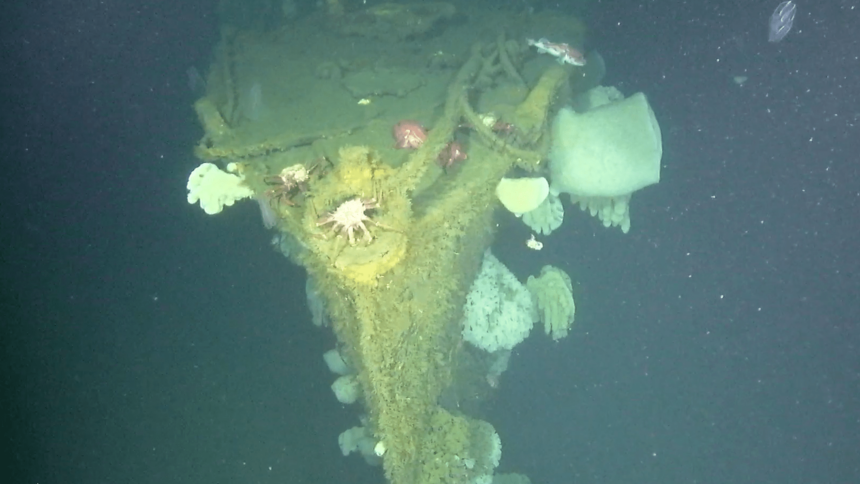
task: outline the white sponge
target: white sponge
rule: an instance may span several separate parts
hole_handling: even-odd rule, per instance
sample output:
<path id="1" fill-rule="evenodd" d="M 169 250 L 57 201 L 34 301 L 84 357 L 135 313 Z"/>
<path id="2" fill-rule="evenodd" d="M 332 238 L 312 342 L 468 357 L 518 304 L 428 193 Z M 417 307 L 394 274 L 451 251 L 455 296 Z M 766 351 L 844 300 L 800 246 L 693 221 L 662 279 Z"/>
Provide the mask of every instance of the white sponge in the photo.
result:
<path id="1" fill-rule="evenodd" d="M 323 357 L 326 364 L 330 371 L 339 375 L 346 375 L 350 373 L 349 367 L 337 349 L 332 349 L 324 353 Z"/>
<path id="2" fill-rule="evenodd" d="M 199 202 L 202 209 L 209 215 L 220 213 L 224 206 L 231 206 L 238 200 L 254 197 L 254 192 L 244 184 L 243 179 L 239 176 L 222 171 L 215 165 L 211 163 L 203 163 L 191 172 L 187 183 L 188 195 L 187 199 L 190 204 Z"/>
<path id="3" fill-rule="evenodd" d="M 560 110 L 553 124 L 553 142 L 549 156 L 553 190 L 581 197 L 611 197 L 626 196 L 642 188 L 659 182 L 661 165 L 662 147 L 660 128 L 644 94 L 637 93 L 624 100 L 605 105 L 579 115 L 570 109 Z"/>
<path id="4" fill-rule="evenodd" d="M 463 336 L 466 341 L 477 347 L 489 352 L 494 352 L 501 349 L 511 349 L 526 338 L 538 316 L 530 293 L 502 263 L 487 250 L 484 256 L 480 273 L 472 285 L 464 309 Z"/>
<path id="5" fill-rule="evenodd" d="M 357 452 L 361 454 L 369 465 L 377 465 L 381 464 L 381 458 L 375 453 L 374 449 L 378 442 L 374 439 L 372 434 L 364 427 L 353 427 L 339 434 L 338 443 L 343 455 L 346 456 L 353 452 Z"/>
<path id="6" fill-rule="evenodd" d="M 338 377 L 331 387 L 338 401 L 344 404 L 351 404 L 358 400 L 361 394 L 361 388 L 358 381 L 354 375 L 347 375 Z"/>
<path id="7" fill-rule="evenodd" d="M 514 179 L 506 178 L 502 178 L 498 184 L 496 190 L 497 196 L 504 206 L 511 212 L 519 216 L 524 213 L 531 211 L 538 207 L 547 197 L 549 193 L 549 185 L 546 179 L 542 177 L 534 178 L 518 178 Z"/>

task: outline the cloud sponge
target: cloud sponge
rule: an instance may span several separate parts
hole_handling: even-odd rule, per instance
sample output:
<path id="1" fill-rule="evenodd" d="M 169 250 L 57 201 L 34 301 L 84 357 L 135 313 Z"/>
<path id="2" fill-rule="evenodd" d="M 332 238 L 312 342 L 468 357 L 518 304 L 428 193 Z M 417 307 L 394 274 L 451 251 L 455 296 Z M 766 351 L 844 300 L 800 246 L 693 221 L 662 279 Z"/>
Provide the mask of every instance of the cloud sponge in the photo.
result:
<path id="1" fill-rule="evenodd" d="M 464 309 L 463 337 L 469 343 L 488 352 L 494 352 L 501 349 L 511 349 L 527 337 L 534 323 L 538 319 L 530 293 L 500 261 L 487 251 L 484 256 L 481 271 L 471 287 Z"/>
<path id="2" fill-rule="evenodd" d="M 239 176 L 222 171 L 215 165 L 211 163 L 203 163 L 190 173 L 187 185 L 188 193 L 188 203 L 193 204 L 198 202 L 203 210 L 210 215 L 220 213 L 224 206 L 231 206 L 238 200 L 254 197 L 254 192 L 244 184 L 243 179 Z"/>

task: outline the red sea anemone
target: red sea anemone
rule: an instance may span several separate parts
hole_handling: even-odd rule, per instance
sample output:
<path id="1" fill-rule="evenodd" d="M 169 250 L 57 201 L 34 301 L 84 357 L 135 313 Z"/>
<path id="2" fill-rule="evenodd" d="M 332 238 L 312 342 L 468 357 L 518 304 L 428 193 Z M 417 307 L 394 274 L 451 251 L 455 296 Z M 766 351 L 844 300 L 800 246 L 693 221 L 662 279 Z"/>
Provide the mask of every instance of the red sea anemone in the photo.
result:
<path id="1" fill-rule="evenodd" d="M 403 120 L 394 125 L 393 130 L 393 135 L 396 141 L 395 148 L 402 149 L 416 149 L 426 140 L 427 134 L 426 129 L 421 124 L 416 121 L 410 120 Z"/>
<path id="2" fill-rule="evenodd" d="M 456 141 L 452 141 L 445 146 L 439 154 L 437 158 L 437 161 L 442 168 L 446 169 L 448 168 L 457 162 L 467 159 L 467 155 L 462 145 Z"/>

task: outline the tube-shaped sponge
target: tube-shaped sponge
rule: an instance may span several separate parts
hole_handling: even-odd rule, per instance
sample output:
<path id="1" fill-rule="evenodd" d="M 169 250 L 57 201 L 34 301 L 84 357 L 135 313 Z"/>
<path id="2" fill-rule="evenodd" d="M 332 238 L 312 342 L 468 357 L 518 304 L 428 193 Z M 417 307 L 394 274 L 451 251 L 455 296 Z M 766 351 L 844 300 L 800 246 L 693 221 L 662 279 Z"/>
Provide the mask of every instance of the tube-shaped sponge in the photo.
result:
<path id="1" fill-rule="evenodd" d="M 568 109 L 560 110 L 553 124 L 553 143 L 549 154 L 552 190 L 562 192 L 581 197 L 615 197 L 628 195 L 646 186 L 659 182 L 662 147 L 660 128 L 644 94 L 637 93 L 622 101 L 614 102 L 580 114 Z"/>
<path id="2" fill-rule="evenodd" d="M 575 314 L 575 305 L 572 292 L 572 284 L 568 275 L 560 269 L 548 265 L 543 267 L 539 277 L 529 276 L 526 286 L 534 296 L 546 334 L 550 335 L 554 341 L 566 336 L 574 320 Z"/>
<path id="3" fill-rule="evenodd" d="M 549 235 L 562 224 L 564 215 L 564 210 L 561 202 L 558 196 L 550 193 L 544 201 L 536 208 L 523 214 L 522 218 L 523 222 L 538 234 Z"/>

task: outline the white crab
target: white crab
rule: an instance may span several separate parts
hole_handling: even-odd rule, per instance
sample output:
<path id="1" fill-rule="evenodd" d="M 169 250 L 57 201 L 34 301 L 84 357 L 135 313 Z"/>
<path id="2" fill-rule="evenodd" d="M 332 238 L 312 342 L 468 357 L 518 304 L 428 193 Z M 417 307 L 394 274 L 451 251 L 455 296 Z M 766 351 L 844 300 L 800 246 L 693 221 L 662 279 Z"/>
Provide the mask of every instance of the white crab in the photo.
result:
<path id="1" fill-rule="evenodd" d="M 326 225 L 332 223 L 332 229 L 342 235 L 346 235 L 349 241 L 350 245 L 355 245 L 355 232 L 360 231 L 364 233 L 364 238 L 367 243 L 373 239 L 364 222 L 369 221 L 375 225 L 379 225 L 367 216 L 364 211 L 376 208 L 377 204 L 375 199 L 367 199 L 355 198 L 342 203 L 334 210 L 318 220 L 316 224 L 318 226 Z"/>

